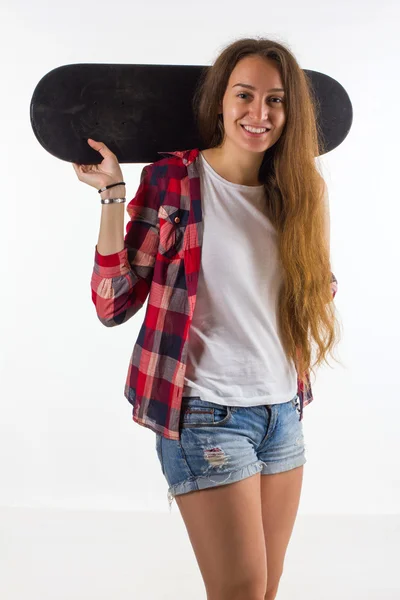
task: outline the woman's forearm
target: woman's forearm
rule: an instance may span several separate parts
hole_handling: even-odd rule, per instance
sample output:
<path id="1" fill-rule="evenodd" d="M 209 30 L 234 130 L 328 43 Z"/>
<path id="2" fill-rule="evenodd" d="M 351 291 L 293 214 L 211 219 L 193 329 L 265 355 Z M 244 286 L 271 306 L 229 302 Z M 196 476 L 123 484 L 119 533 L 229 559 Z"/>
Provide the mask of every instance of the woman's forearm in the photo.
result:
<path id="1" fill-rule="evenodd" d="M 97 251 L 102 255 L 109 255 L 119 252 L 124 249 L 124 223 L 125 203 L 101 204 L 101 216 L 100 227 L 97 245 Z M 123 185 L 108 189 L 101 193 L 101 199 L 126 197 L 126 187 Z"/>

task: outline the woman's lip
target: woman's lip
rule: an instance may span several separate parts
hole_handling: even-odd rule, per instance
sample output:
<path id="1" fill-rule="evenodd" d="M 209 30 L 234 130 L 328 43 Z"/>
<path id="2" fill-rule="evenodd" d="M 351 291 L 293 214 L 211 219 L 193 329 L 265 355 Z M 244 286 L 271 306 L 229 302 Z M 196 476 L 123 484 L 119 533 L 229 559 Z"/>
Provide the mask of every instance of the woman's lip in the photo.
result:
<path id="1" fill-rule="evenodd" d="M 257 129 L 257 128 L 260 129 L 260 128 L 265 129 L 268 131 L 272 128 L 262 127 L 255 127 L 250 125 L 244 124 L 239 124 L 243 127 L 253 127 Z"/>
<path id="2" fill-rule="evenodd" d="M 260 137 L 260 138 L 264 135 L 270 132 L 270 129 L 266 129 L 264 132 L 260 133 L 254 133 L 246 130 L 244 126 L 242 124 L 241 126 L 247 134 L 251 137 Z"/>

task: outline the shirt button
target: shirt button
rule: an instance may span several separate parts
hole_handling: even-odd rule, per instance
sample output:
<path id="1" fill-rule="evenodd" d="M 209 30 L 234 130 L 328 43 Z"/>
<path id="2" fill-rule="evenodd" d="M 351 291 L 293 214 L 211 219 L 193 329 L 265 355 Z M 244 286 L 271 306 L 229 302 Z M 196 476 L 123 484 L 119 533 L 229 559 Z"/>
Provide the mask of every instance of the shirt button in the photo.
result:
<path id="1" fill-rule="evenodd" d="M 180 222 L 180 218 L 179 217 L 175 217 L 174 220 L 175 223 L 179 223 Z"/>

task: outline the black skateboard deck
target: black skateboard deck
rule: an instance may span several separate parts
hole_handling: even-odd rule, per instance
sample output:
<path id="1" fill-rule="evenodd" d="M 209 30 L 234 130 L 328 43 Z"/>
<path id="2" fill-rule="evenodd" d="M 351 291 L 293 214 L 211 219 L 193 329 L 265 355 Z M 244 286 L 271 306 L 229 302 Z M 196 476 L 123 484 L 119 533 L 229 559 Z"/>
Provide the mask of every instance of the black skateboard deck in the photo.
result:
<path id="1" fill-rule="evenodd" d="M 116 64 L 78 63 L 58 67 L 46 74 L 36 86 L 30 103 L 30 118 L 34 134 L 45 150 L 61 160 L 83 164 L 100 164 L 102 156 L 87 144 L 88 137 L 105 143 L 116 155 L 119 163 L 150 163 L 160 159 L 160 154 L 169 151 L 202 148 L 195 121 L 192 103 L 194 93 L 201 77 L 209 67 L 192 65 Z M 324 109 L 317 117 L 320 134 L 328 152 L 340 144 L 348 134 L 352 121 L 352 106 L 346 91 L 337 81 L 322 73 L 304 70 L 311 80 L 320 102 Z"/>

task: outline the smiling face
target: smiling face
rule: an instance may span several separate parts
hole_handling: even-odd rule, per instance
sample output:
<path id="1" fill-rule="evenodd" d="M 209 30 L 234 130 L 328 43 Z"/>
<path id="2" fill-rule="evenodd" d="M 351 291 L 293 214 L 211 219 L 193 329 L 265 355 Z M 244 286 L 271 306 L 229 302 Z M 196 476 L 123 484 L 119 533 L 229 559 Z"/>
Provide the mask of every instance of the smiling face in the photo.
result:
<path id="1" fill-rule="evenodd" d="M 228 147 L 242 150 L 263 155 L 267 149 L 277 142 L 283 131 L 286 119 L 283 86 L 279 71 L 276 65 L 272 60 L 257 56 L 248 56 L 237 63 L 230 76 L 220 109 L 223 114 L 223 119 L 225 134 L 223 145 L 226 151 Z M 245 131 L 242 125 L 246 125 L 271 129 L 260 135 L 251 135 Z"/>

